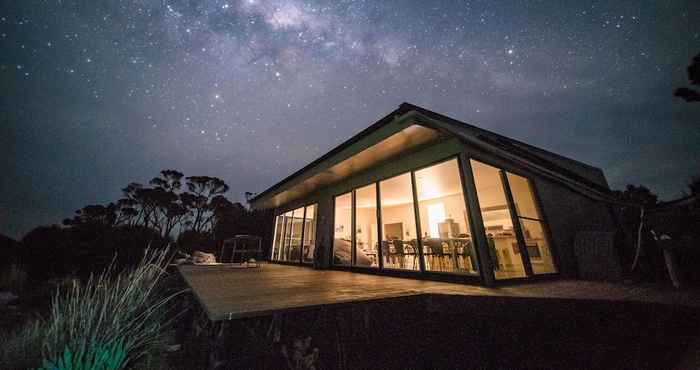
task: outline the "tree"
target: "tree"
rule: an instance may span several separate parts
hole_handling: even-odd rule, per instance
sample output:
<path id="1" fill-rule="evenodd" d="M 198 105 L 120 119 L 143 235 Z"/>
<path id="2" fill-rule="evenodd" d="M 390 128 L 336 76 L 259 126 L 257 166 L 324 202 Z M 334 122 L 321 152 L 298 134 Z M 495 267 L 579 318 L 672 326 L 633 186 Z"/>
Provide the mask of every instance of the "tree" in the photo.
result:
<path id="1" fill-rule="evenodd" d="M 691 85 L 700 85 L 700 53 L 694 57 L 691 64 L 687 68 L 687 73 L 689 81 Z M 675 89 L 674 96 L 679 97 L 683 99 L 687 102 L 700 102 L 700 92 L 691 88 L 683 87 Z"/>
<path id="2" fill-rule="evenodd" d="M 202 176 L 192 176 L 186 178 L 189 192 L 180 194 L 184 206 L 190 209 L 192 213 L 191 218 L 187 224 L 192 231 L 199 232 L 207 232 L 211 231 L 216 214 L 216 209 L 225 204 L 223 194 L 228 191 L 229 187 L 224 181 L 216 177 Z"/>
<path id="3" fill-rule="evenodd" d="M 655 206 L 658 202 L 658 196 L 650 191 L 648 188 L 642 185 L 637 186 L 628 184 L 624 191 L 614 191 L 613 194 L 615 197 L 624 202 L 637 204 L 643 207 L 647 208 Z"/>
<path id="4" fill-rule="evenodd" d="M 117 207 L 114 203 L 110 203 L 107 205 L 89 205 L 75 211 L 76 215 L 72 218 L 68 219 L 64 219 L 63 224 L 67 226 L 89 225 L 114 226 L 117 222 Z"/>

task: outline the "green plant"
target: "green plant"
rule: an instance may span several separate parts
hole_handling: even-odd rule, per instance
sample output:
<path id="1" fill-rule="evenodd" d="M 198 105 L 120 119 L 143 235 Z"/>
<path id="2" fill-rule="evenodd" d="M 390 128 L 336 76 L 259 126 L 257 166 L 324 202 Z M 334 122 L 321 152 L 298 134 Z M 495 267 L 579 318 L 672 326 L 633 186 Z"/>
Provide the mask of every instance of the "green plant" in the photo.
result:
<path id="1" fill-rule="evenodd" d="M 0 340 L 0 368 L 37 367 L 42 364 L 41 359 L 45 359 L 44 365 L 74 364 L 77 358 L 82 361 L 121 358 L 119 369 L 131 365 L 147 353 L 157 353 L 164 330 L 176 316 L 167 304 L 181 292 L 164 292 L 161 285 L 169 259 L 167 249 L 159 251 L 147 250 L 141 262 L 133 269 L 117 272 L 111 267 L 91 278 L 84 284 L 74 281 L 70 287 L 57 290 L 48 319 L 32 321 L 13 335 Z M 56 367 L 61 370 L 69 367 Z M 123 351 L 123 356 L 116 355 Z M 66 362 L 66 354 L 70 360 Z M 86 367 L 72 367 L 82 369 Z"/>
<path id="2" fill-rule="evenodd" d="M 52 361 L 44 360 L 42 367 L 38 370 L 117 370 L 123 367 L 126 355 L 122 341 L 118 341 L 108 345 L 97 345 L 91 344 L 87 346 L 82 346 L 74 353 L 70 348 L 66 347 L 62 355 Z"/>

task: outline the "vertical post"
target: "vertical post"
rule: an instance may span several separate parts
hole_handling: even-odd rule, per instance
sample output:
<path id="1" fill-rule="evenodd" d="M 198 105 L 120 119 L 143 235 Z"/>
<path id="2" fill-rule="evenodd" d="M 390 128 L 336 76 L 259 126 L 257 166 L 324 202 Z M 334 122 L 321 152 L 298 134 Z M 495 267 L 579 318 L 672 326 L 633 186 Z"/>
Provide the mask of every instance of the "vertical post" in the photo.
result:
<path id="1" fill-rule="evenodd" d="M 420 272 L 423 273 L 425 272 L 425 266 L 423 257 L 422 234 L 420 222 L 420 216 L 417 192 L 417 188 L 415 178 L 415 172 L 411 170 L 410 174 L 411 178 L 411 182 L 413 197 L 414 209 L 416 236 L 416 246 L 418 254 Z"/>
<path id="2" fill-rule="evenodd" d="M 489 248 L 483 223 L 483 221 L 473 174 L 469 159 L 465 152 L 460 152 L 459 159 L 463 180 L 463 186 L 465 194 L 466 205 L 470 216 L 472 231 L 472 238 L 476 247 L 478 264 L 480 274 L 485 285 L 492 286 L 495 284 L 495 279 L 493 267 L 493 262 L 490 257 Z"/>
<path id="3" fill-rule="evenodd" d="M 505 193 L 508 206 L 510 213 L 517 242 L 524 268 L 527 276 L 532 276 L 533 274 L 532 266 L 526 246 L 516 207 L 511 191 L 506 173 L 506 171 L 501 169 L 499 171 L 504 192 Z"/>
<path id="4" fill-rule="evenodd" d="M 355 267 L 356 263 L 356 211 L 355 213 L 356 205 L 356 193 L 353 189 L 350 194 L 351 196 L 351 258 L 350 265 Z"/>
<path id="5" fill-rule="evenodd" d="M 307 208 L 308 207 L 304 206 L 302 214 L 301 232 L 300 237 L 300 250 L 299 263 L 303 263 L 304 247 L 304 237 L 306 225 L 306 214 Z"/>
<path id="6" fill-rule="evenodd" d="M 375 194 L 376 196 L 375 203 L 376 201 L 376 211 L 377 233 L 377 248 L 378 268 L 383 270 L 383 253 L 382 249 L 383 237 L 383 230 L 381 216 L 381 208 L 380 189 L 379 182 L 375 182 L 376 188 Z"/>
<path id="7" fill-rule="evenodd" d="M 555 271 L 559 271 L 560 262 L 559 259 L 558 248 L 556 244 L 553 239 L 549 225 L 548 219 L 545 211 L 544 210 L 544 206 L 539 195 L 538 189 L 535 186 L 534 182 L 530 178 L 526 178 L 532 195 L 536 204 L 535 205 L 538 212 L 539 221 L 541 226 L 543 230 L 545 239 L 548 244 L 550 252 L 553 257 L 553 262 Z"/>

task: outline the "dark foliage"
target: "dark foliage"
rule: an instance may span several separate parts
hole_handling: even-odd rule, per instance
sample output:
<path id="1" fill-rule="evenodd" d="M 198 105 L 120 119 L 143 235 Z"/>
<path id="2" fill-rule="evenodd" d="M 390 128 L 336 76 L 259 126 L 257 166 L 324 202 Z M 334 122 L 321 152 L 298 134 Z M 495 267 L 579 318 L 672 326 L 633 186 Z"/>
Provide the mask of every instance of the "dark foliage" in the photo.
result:
<path id="1" fill-rule="evenodd" d="M 6 267 L 17 261 L 17 257 L 16 257 L 19 252 L 19 243 L 15 240 L 7 236 L 0 234 L 0 268 Z"/>
<path id="2" fill-rule="evenodd" d="M 160 248 L 173 242 L 172 235 L 177 233 L 177 248 L 191 253 L 194 249 L 217 253 L 223 239 L 238 234 L 271 235 L 271 217 L 266 218 L 266 213 L 249 211 L 239 203 L 232 203 L 223 195 L 230 187 L 217 177 L 201 176 L 186 177 L 179 171 L 167 169 L 151 180 L 147 186 L 137 183 L 131 183 L 122 189 L 123 198 L 105 205 L 89 205 L 75 212 L 74 216 L 63 221 L 64 227 L 56 225 L 38 227 L 28 233 L 22 240 L 21 262 L 33 282 L 71 275 L 81 278 L 102 270 L 111 263 L 115 263 L 117 268 L 132 266 L 141 260 L 145 247 Z"/>
<path id="3" fill-rule="evenodd" d="M 624 233 L 628 239 L 625 243 L 621 243 L 619 250 L 623 264 L 627 269 L 631 266 L 636 250 L 636 244 L 638 229 L 640 222 L 640 212 L 641 208 L 650 209 L 654 207 L 658 204 L 658 196 L 642 185 L 634 185 L 628 184 L 624 191 L 614 191 L 613 194 L 619 201 L 635 205 L 617 207 L 617 211 Z M 664 270 L 663 257 L 660 250 L 655 247 L 653 239 L 647 227 L 642 231 L 642 258 L 640 264 L 640 268 L 644 277 L 655 280 L 664 278 Z"/>
<path id="4" fill-rule="evenodd" d="M 145 248 L 150 245 L 154 249 L 161 248 L 167 245 L 169 240 L 160 236 L 157 231 L 140 226 L 110 226 L 91 224 L 83 224 L 66 228 L 55 225 L 38 227 L 29 232 L 22 240 L 22 252 L 20 256 L 21 263 L 31 282 L 39 282 L 54 278 L 58 278 L 70 275 L 85 279 L 91 274 L 104 270 L 110 263 L 114 263 L 118 269 L 128 266 L 133 266 L 141 260 Z"/>
<path id="5" fill-rule="evenodd" d="M 700 53 L 694 57 L 691 64 L 687 68 L 687 73 L 689 81 L 691 85 L 700 85 Z M 687 102 L 700 102 L 700 92 L 691 88 L 683 87 L 675 89 L 674 96 L 684 99 Z"/>

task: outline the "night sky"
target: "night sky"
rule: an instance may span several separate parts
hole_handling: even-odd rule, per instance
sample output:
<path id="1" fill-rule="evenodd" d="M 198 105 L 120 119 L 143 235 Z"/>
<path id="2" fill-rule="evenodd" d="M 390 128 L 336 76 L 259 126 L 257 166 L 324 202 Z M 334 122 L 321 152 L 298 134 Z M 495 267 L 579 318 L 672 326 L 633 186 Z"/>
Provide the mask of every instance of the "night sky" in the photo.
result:
<path id="1" fill-rule="evenodd" d="M 692 175 L 700 175 L 700 103 L 690 104 L 673 97 L 674 88 L 688 84 L 685 69 L 700 48 L 700 1 L 381 1 L 143 0 L 107 1 L 85 0 L 4 0 L 0 12 L 0 232 L 18 237 L 39 224 L 59 223 L 79 207 L 118 200 L 121 188 L 133 181 L 146 183 L 162 169 L 175 168 L 188 174 L 222 177 L 230 186 L 229 199 L 242 201 L 244 191 L 260 192 L 407 101 L 602 168 L 614 189 L 629 183 L 646 184 L 665 199 L 677 198 Z"/>

